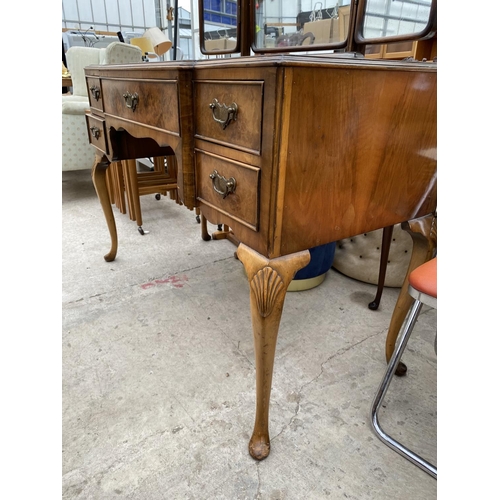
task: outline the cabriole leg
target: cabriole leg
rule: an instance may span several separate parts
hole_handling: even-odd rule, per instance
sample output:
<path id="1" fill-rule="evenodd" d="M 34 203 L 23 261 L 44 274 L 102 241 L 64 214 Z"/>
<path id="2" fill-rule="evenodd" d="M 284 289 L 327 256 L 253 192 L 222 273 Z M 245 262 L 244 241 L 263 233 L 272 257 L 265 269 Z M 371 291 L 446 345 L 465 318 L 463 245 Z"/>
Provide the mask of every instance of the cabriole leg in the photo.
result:
<path id="1" fill-rule="evenodd" d="M 96 155 L 95 161 L 92 170 L 92 180 L 99 200 L 106 220 L 111 239 L 111 248 L 108 254 L 103 257 L 108 263 L 115 259 L 117 253 L 118 243 L 116 225 L 106 182 L 106 171 L 110 164 L 109 161 L 105 155 Z"/>
<path id="2" fill-rule="evenodd" d="M 308 264 L 310 260 L 309 250 L 270 260 L 241 243 L 237 250 L 237 256 L 244 265 L 250 287 L 250 302 L 253 331 L 256 369 L 256 413 L 253 433 L 249 443 L 249 454 L 258 461 L 267 457 L 270 452 L 270 442 L 268 425 L 269 407 L 275 351 L 280 321 L 287 289 L 296 272 Z"/>

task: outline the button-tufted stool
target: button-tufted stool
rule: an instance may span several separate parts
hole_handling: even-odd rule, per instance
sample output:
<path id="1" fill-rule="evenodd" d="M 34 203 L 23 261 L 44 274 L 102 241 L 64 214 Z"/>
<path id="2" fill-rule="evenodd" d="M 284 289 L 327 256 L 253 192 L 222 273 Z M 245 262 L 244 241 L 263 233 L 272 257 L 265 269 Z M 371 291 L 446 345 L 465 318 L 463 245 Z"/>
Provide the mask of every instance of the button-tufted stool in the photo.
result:
<path id="1" fill-rule="evenodd" d="M 360 281 L 372 284 L 378 284 L 383 229 L 379 229 L 350 238 L 339 240 L 337 243 L 333 268 L 347 276 Z M 401 228 L 401 224 L 396 224 L 393 230 L 390 245 L 389 257 L 385 279 L 385 286 L 392 287 L 401 287 L 407 271 L 412 251 L 412 240 L 410 235 Z"/>
<path id="2" fill-rule="evenodd" d="M 421 265 L 410 273 L 408 291 L 415 300 L 402 327 L 400 342 L 393 353 L 373 403 L 371 413 L 371 423 L 378 437 L 391 448 L 435 478 L 437 478 L 437 468 L 384 432 L 380 425 L 378 418 L 378 413 L 395 372 L 413 329 L 423 304 L 427 305 L 433 308 L 437 308 L 437 256 L 431 260 Z"/>
<path id="3" fill-rule="evenodd" d="M 346 276 L 372 284 L 377 284 L 377 292 L 375 298 L 367 306 L 372 310 L 378 309 L 383 291 L 384 286 L 395 287 L 401 287 L 405 279 L 406 273 L 412 252 L 412 238 L 400 225 L 390 226 L 353 237 L 337 241 L 338 250 L 332 267 Z"/>

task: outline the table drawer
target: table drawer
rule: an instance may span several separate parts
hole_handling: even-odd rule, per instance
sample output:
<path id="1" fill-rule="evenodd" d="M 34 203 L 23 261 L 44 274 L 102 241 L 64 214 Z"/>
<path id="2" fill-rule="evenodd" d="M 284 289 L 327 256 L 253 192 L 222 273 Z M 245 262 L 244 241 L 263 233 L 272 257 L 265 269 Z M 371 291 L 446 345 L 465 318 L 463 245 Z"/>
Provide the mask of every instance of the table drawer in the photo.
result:
<path id="1" fill-rule="evenodd" d="M 262 108 L 264 85 L 263 81 L 233 81 L 197 80 L 194 87 L 195 123 L 195 137 L 258 155 L 261 155 L 262 117 L 263 112 Z"/>
<path id="2" fill-rule="evenodd" d="M 91 107 L 101 111 L 103 111 L 103 103 L 101 85 L 99 78 L 93 78 L 89 77 L 87 80 L 87 85 L 90 105 Z"/>
<path id="3" fill-rule="evenodd" d="M 151 80 L 147 81 L 129 80 L 102 80 L 101 82 L 103 93 L 105 97 L 105 112 L 123 119 L 146 125 L 151 128 L 162 130 L 180 136 L 178 90 L 177 80 Z"/>
<path id="4" fill-rule="evenodd" d="M 197 185 L 197 199 L 223 214 L 255 231 L 259 231 L 260 170 L 259 168 L 198 150 L 195 150 Z M 225 180 L 234 182 L 234 189 L 226 189 Z"/>
<path id="5" fill-rule="evenodd" d="M 89 137 L 89 142 L 97 148 L 104 153 L 109 153 L 108 148 L 108 144 L 106 131 L 105 126 L 105 121 L 94 116 L 86 115 L 88 133 Z"/>

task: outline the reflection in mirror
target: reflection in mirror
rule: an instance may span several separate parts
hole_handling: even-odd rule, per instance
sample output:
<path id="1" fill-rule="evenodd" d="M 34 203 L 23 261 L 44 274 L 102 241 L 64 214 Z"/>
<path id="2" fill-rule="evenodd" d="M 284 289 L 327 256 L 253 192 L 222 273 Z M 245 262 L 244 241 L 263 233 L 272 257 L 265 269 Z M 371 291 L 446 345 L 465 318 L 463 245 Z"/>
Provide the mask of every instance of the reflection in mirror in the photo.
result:
<path id="1" fill-rule="evenodd" d="M 206 52 L 216 53 L 222 51 L 229 51 L 234 50 L 237 44 L 237 0 L 203 0 L 203 45 Z"/>
<path id="2" fill-rule="evenodd" d="M 363 30 L 363 38 L 370 39 L 388 37 L 418 33 L 424 30 L 429 22 L 431 7 L 431 0 L 367 0 Z"/>
<path id="3" fill-rule="evenodd" d="M 326 0 L 315 2 L 311 0 L 256 0 L 255 5 L 255 22 L 256 26 L 255 41 L 255 49 L 273 50 L 294 50 L 312 45 L 321 46 L 335 44 L 339 46 L 347 40 L 350 6 L 351 0 Z"/>

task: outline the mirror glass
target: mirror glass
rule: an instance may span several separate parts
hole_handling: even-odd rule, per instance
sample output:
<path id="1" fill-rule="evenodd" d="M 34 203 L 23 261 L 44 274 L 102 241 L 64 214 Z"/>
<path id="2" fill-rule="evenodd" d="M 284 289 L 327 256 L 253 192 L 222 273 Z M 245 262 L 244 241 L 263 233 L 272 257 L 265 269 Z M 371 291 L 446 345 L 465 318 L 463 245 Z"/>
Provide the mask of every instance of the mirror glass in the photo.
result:
<path id="1" fill-rule="evenodd" d="M 254 49 L 259 50 L 277 50 L 281 51 L 307 50 L 303 47 L 310 47 L 309 50 L 325 45 L 342 47 L 346 43 L 347 38 L 351 0 L 325 0 L 318 2 L 310 0 L 255 0 L 254 5 L 255 32 Z"/>
<path id="2" fill-rule="evenodd" d="M 397 36 L 414 34 L 423 31 L 429 22 L 432 0 L 366 0 L 366 5 L 363 28 L 363 38 L 370 39 Z"/>
<path id="3" fill-rule="evenodd" d="M 203 47 L 206 52 L 214 53 L 221 52 L 234 51 L 237 44 L 238 0 L 203 0 L 200 12 L 200 18 L 202 19 Z"/>

